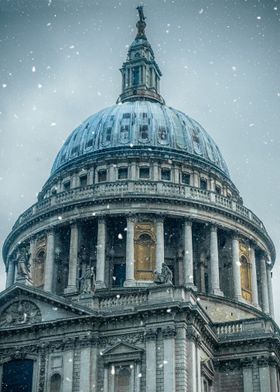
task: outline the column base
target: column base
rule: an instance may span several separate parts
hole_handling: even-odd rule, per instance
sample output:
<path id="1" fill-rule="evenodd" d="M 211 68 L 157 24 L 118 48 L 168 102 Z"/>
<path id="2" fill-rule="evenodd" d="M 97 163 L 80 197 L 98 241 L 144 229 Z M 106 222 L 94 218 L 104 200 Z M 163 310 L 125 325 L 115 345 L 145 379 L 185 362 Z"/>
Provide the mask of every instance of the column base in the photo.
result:
<path id="1" fill-rule="evenodd" d="M 136 286 L 135 281 L 134 279 L 129 279 L 125 281 L 123 285 L 123 287 L 132 287 Z"/>
<path id="2" fill-rule="evenodd" d="M 65 289 L 64 290 L 64 294 L 76 294 L 77 292 L 77 287 L 75 286 L 69 286 Z"/>
<path id="3" fill-rule="evenodd" d="M 219 296 L 224 296 L 224 293 L 219 289 L 212 289 L 211 292 L 211 294 Z"/>
<path id="4" fill-rule="evenodd" d="M 95 289 L 101 289 L 106 288 L 106 286 L 105 282 L 101 281 L 96 281 L 95 285 Z"/>

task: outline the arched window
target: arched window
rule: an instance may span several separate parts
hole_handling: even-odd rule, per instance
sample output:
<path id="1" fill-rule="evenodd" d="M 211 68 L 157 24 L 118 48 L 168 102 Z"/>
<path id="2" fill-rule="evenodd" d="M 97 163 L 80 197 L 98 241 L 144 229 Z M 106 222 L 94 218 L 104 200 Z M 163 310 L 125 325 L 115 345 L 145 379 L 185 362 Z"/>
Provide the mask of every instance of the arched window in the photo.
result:
<path id="1" fill-rule="evenodd" d="M 56 373 L 52 375 L 50 381 L 50 392 L 61 392 L 62 380 L 61 375 L 57 373 Z"/>
<path id="2" fill-rule="evenodd" d="M 252 301 L 252 296 L 251 277 L 251 264 L 250 264 L 248 259 L 243 254 L 240 258 L 241 279 L 241 283 L 242 297 L 246 300 L 250 302 Z"/>
<path id="3" fill-rule="evenodd" d="M 155 253 L 156 249 L 155 236 L 154 234 L 155 230 L 154 225 L 149 223 L 145 224 L 137 224 L 135 230 L 135 279 L 140 280 L 153 280 L 155 267 Z"/>

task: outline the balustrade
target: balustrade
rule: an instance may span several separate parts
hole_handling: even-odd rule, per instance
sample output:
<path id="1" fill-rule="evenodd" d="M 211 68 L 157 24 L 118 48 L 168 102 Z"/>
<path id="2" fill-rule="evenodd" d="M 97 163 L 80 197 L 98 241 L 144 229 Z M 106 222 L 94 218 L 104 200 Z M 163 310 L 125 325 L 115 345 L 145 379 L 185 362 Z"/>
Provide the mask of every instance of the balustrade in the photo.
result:
<path id="1" fill-rule="evenodd" d="M 265 231 L 263 224 L 258 217 L 245 207 L 228 198 L 210 191 L 188 186 L 159 181 L 129 181 L 119 182 L 108 182 L 100 184 L 94 184 L 83 187 L 73 189 L 56 194 L 39 202 L 28 209 L 19 217 L 14 226 L 15 228 L 35 215 L 49 208 L 61 205 L 65 203 L 70 203 L 74 201 L 90 199 L 94 197 L 119 196 L 134 194 L 162 195 L 178 197 L 213 204 L 222 207 L 240 215 L 248 220 L 261 229 Z"/>

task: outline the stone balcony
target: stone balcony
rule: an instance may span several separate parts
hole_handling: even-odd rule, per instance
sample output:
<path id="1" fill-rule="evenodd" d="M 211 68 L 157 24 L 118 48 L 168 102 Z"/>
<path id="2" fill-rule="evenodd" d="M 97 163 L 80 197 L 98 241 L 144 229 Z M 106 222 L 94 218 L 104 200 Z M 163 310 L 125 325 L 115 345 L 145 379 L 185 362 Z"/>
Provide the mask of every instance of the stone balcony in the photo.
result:
<path id="1" fill-rule="evenodd" d="M 13 228 L 14 229 L 38 215 L 52 208 L 66 205 L 70 205 L 79 202 L 109 199 L 116 197 L 146 197 L 163 198 L 200 203 L 215 207 L 221 208 L 237 215 L 248 221 L 267 235 L 265 228 L 261 220 L 251 211 L 234 200 L 223 196 L 211 191 L 203 190 L 199 188 L 178 184 L 164 182 L 162 181 L 120 181 L 118 182 L 109 182 L 91 185 L 85 187 L 75 188 L 68 191 L 57 193 L 36 203 L 20 215 Z"/>

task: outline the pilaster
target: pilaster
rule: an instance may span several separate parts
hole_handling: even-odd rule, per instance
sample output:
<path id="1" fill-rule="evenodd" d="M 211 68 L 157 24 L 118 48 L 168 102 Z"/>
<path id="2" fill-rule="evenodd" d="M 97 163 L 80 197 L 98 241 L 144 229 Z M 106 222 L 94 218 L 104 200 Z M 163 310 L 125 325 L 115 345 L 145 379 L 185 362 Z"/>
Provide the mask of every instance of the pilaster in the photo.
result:
<path id="1" fill-rule="evenodd" d="M 105 271 L 106 243 L 106 222 L 104 218 L 100 217 L 98 220 L 98 225 L 97 246 L 97 258 L 96 279 L 96 288 L 103 288 L 106 286 L 105 283 Z"/>

